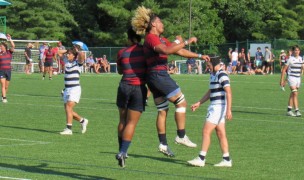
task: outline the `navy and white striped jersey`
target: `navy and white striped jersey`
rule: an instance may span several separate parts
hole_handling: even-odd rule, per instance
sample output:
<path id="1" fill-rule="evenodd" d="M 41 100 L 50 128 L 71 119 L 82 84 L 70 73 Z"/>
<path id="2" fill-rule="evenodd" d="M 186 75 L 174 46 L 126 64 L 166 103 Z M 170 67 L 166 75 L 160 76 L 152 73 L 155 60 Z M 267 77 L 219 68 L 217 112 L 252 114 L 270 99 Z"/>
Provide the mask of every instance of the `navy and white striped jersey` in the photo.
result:
<path id="1" fill-rule="evenodd" d="M 69 62 L 65 63 L 65 73 L 64 78 L 65 88 L 69 88 L 73 87 L 80 86 L 80 74 L 82 67 L 83 64 L 79 64 L 78 61 L 72 61 L 74 62 Z"/>
<path id="2" fill-rule="evenodd" d="M 230 80 L 226 72 L 221 69 L 220 70 L 215 73 L 216 74 L 211 73 L 210 76 L 210 86 L 209 84 L 210 92 L 210 104 L 213 105 L 220 104 L 225 105 L 226 103 L 226 94 L 224 88 L 225 87 L 230 86 Z"/>
<path id="3" fill-rule="evenodd" d="M 288 65 L 288 76 L 291 77 L 295 77 L 299 78 L 301 77 L 301 73 L 303 62 L 302 57 L 298 56 L 297 58 L 293 56 L 291 56 L 287 61 L 286 65 Z"/>

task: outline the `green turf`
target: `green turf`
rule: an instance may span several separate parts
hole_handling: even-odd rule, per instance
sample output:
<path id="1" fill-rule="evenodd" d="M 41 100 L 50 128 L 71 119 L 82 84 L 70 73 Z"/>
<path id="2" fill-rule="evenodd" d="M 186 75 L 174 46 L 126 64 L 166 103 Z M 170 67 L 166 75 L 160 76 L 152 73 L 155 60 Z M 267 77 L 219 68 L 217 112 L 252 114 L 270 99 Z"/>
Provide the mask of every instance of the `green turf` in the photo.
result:
<path id="1" fill-rule="evenodd" d="M 146 179 L 298 179 L 304 178 L 303 154 L 304 140 L 304 119 L 285 116 L 289 90 L 282 92 L 279 88 L 279 75 L 267 76 L 230 76 L 233 94 L 233 120 L 227 123 L 227 132 L 233 164 L 233 168 L 217 168 L 212 166 L 221 160 L 221 153 L 215 134 L 213 134 L 211 147 L 207 155 L 207 163 L 204 168 L 192 167 L 187 165 L 186 161 L 195 158 L 200 151 L 201 139 L 201 129 L 205 116 L 208 103 L 203 105 L 195 112 L 187 111 L 187 134 L 199 147 L 190 149 L 173 143 L 176 133 L 176 128 L 173 117 L 174 108 L 171 104 L 167 124 L 167 136 L 171 150 L 176 154 L 176 158 L 168 158 L 157 152 L 158 140 L 155 126 L 156 110 L 150 97 L 149 104 L 139 123 L 133 140 L 128 152 L 130 157 L 126 162 L 126 168 L 122 169 L 116 164 L 115 155 L 118 150 L 116 131 L 118 120 L 118 112 L 115 104 L 117 87 L 120 79 L 120 75 L 112 74 L 85 74 L 81 75 L 82 97 L 80 102 L 75 109 L 79 114 L 89 119 L 89 126 L 86 134 L 82 135 L 80 131 L 80 125 L 74 121 L 73 129 L 75 133 L 71 136 L 62 136 L 57 133 L 65 128 L 65 115 L 61 98 L 59 93 L 63 87 L 63 75 L 54 76 L 52 81 L 47 80 L 41 81 L 41 75 L 36 74 L 28 75 L 13 73 L 9 91 L 7 104 L 0 103 L 0 179 L 5 177 L 25 179 Z M 186 97 L 189 106 L 200 98 L 208 89 L 208 75 L 174 75 L 173 78 L 177 81 Z M 304 110 L 304 93 L 301 88 L 299 97 L 301 110 Z"/>

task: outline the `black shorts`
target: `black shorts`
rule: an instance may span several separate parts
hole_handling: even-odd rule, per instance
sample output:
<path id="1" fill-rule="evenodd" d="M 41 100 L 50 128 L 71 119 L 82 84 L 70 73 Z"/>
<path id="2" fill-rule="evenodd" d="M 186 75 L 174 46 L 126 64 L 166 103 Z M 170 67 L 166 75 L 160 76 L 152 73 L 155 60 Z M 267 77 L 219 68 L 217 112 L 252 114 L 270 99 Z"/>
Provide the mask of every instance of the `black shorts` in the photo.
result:
<path id="1" fill-rule="evenodd" d="M 140 112 L 145 111 L 145 105 L 147 94 L 147 89 L 145 85 L 136 86 L 134 85 L 130 85 L 125 82 L 120 82 L 118 89 L 117 96 L 116 105 L 120 108 L 130 109 L 133 110 L 138 111 Z"/>
<path id="2" fill-rule="evenodd" d="M 47 67 L 53 67 L 53 62 L 44 62 L 44 66 Z"/>
<path id="3" fill-rule="evenodd" d="M 181 91 L 180 90 L 180 89 L 176 82 L 173 80 L 167 72 L 168 71 L 160 71 L 158 72 L 151 72 L 148 74 L 147 81 L 148 86 L 151 91 L 153 95 L 154 99 L 160 97 L 164 97 L 167 99 L 174 96 Z"/>
<path id="4" fill-rule="evenodd" d="M 3 79 L 4 78 L 8 81 L 12 80 L 11 79 L 11 70 L 0 70 L 0 79 Z"/>

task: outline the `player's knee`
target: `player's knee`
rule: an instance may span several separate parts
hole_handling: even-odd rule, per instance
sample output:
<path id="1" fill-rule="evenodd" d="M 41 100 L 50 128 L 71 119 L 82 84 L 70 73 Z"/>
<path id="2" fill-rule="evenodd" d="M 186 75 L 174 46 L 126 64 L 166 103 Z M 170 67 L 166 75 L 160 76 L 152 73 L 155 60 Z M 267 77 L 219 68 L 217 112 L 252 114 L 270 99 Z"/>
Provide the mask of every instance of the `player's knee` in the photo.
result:
<path id="1" fill-rule="evenodd" d="M 169 101 L 167 100 L 165 100 L 160 103 L 156 104 L 156 106 L 159 112 L 160 111 L 164 111 L 168 109 L 169 109 Z"/>
<path id="2" fill-rule="evenodd" d="M 297 89 L 293 89 L 290 91 L 294 94 L 295 94 L 299 91 Z"/>

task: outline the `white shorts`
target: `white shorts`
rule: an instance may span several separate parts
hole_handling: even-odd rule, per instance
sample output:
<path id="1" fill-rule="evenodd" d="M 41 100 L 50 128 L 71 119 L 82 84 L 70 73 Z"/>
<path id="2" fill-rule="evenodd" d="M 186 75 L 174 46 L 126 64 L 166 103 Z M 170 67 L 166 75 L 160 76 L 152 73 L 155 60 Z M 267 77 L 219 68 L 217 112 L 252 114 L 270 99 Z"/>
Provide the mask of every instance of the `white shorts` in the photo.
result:
<path id="1" fill-rule="evenodd" d="M 79 103 L 81 95 L 81 86 L 77 86 L 75 87 L 69 88 L 65 88 L 65 90 L 63 94 L 63 98 L 65 104 L 66 103 L 69 101 L 77 103 Z"/>
<path id="2" fill-rule="evenodd" d="M 301 78 L 292 77 L 288 77 L 287 80 L 290 87 L 295 87 L 299 88 L 301 84 Z"/>
<path id="3" fill-rule="evenodd" d="M 218 105 L 209 105 L 208 110 L 206 117 L 206 121 L 207 121 L 213 124 L 218 125 L 221 123 L 225 123 L 226 109 L 226 105 L 222 105 L 220 104 Z"/>

